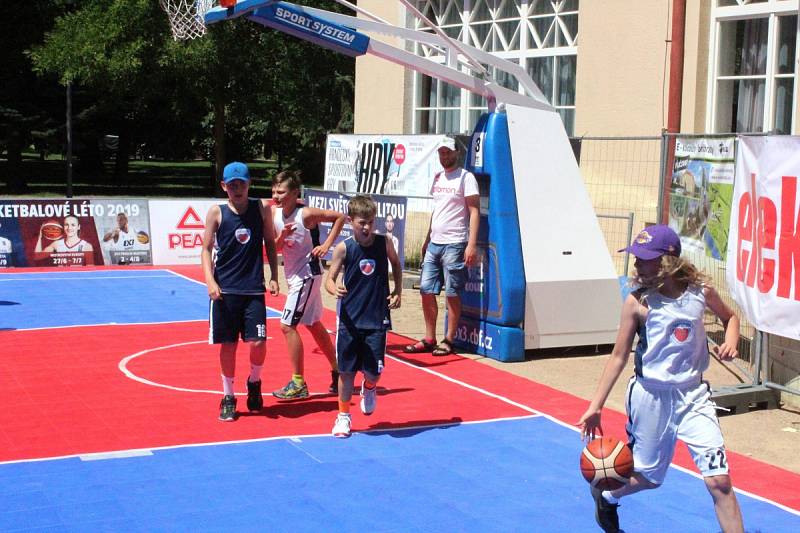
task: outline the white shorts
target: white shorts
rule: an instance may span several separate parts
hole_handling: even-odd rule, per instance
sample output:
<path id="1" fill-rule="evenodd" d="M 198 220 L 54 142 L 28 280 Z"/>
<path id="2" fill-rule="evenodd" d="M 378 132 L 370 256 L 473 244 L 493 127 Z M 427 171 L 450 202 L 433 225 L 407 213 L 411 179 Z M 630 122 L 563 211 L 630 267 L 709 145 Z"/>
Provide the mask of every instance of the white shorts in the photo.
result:
<path id="1" fill-rule="evenodd" d="M 290 279 L 288 293 L 281 319 L 282 324 L 293 327 L 301 324 L 309 326 L 321 319 L 323 310 L 321 291 L 322 275 L 301 279 Z"/>
<path id="2" fill-rule="evenodd" d="M 628 414 L 627 430 L 634 457 L 634 469 L 652 483 L 661 484 L 665 478 L 674 454 L 677 438 L 686 443 L 696 466 L 704 477 L 728 474 L 728 465 L 721 431 L 714 404 L 710 399 L 711 391 L 707 381 L 684 388 L 644 385 L 641 380 L 633 377 L 628 385 L 626 410 Z"/>

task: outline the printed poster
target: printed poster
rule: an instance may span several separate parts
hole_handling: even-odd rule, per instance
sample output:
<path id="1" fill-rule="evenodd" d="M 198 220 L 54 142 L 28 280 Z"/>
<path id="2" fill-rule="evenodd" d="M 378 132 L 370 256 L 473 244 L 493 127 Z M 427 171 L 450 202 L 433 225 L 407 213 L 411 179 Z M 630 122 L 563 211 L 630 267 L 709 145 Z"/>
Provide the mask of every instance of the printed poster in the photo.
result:
<path id="1" fill-rule="evenodd" d="M 42 266 L 58 267 L 136 263 L 141 264 L 151 264 L 147 202 L 142 200 L 45 199 L 41 200 L 0 200 L 0 267 Z M 131 233 L 125 233 L 126 240 L 113 242 L 104 238 L 114 225 L 119 228 L 137 229 Z"/>
<path id="2" fill-rule="evenodd" d="M 734 137 L 716 138 L 694 138 L 678 137 L 676 141 L 674 165 L 671 179 L 670 196 L 669 225 L 680 235 L 683 248 L 721 261 L 726 256 L 734 179 Z"/>
<path id="3" fill-rule="evenodd" d="M 407 208 L 406 198 L 398 196 L 370 195 L 377 205 L 375 233 L 387 236 L 392 242 L 397 252 L 402 269 L 404 267 L 404 236 Z M 305 189 L 304 201 L 307 206 L 320 209 L 324 209 L 347 213 L 347 204 L 351 196 L 336 192 Z M 334 246 L 348 237 L 352 236 L 352 226 L 346 222 L 343 228 L 334 244 Z M 324 241 L 328 236 L 333 223 L 320 223 L 320 242 Z M 332 247 L 323 259 L 330 260 L 332 256 Z"/>

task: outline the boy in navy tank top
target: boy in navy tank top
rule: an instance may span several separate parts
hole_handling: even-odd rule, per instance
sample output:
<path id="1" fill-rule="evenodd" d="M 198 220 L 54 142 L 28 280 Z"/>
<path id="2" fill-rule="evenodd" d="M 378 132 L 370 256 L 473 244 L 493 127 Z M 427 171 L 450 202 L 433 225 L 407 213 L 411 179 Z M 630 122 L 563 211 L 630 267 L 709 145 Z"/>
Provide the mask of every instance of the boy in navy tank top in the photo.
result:
<path id="1" fill-rule="evenodd" d="M 224 168 L 221 186 L 228 196 L 228 203 L 211 207 L 206 216 L 201 260 L 210 301 L 209 326 L 209 343 L 221 345 L 219 354 L 224 394 L 220 404 L 220 421 L 233 421 L 236 417 L 236 399 L 234 394 L 235 356 L 239 337 L 249 344 L 251 373 L 247 383 L 248 394 L 247 405 L 249 411 L 260 411 L 263 407 L 260 376 L 266 353 L 266 318 L 264 274 L 262 242 L 266 249 L 271 275 L 269 290 L 272 295 L 278 295 L 277 264 L 274 230 L 270 208 L 259 200 L 248 198 L 250 179 L 248 166 L 239 162 L 232 162 Z M 212 260 L 213 249 L 217 253 Z"/>
<path id="2" fill-rule="evenodd" d="M 606 532 L 620 532 L 617 510 L 620 498 L 643 490 L 657 488 L 664 482 L 678 439 L 685 442 L 712 498 L 718 522 L 725 533 L 739 533 L 743 531 L 742 515 L 731 483 L 723 438 L 708 384 L 701 374 L 708 368 L 709 354 L 703 315 L 707 308 L 720 319 L 725 329 L 724 341 L 713 349 L 721 360 L 731 360 L 738 355 L 739 320 L 709 283 L 709 279 L 691 263 L 681 257 L 681 242 L 677 234 L 665 224 L 645 228 L 628 248 L 622 249 L 636 256 L 634 282 L 639 286 L 624 301 L 617 339 L 590 406 L 577 423 L 585 439 L 593 438 L 596 431 L 602 434 L 601 410 L 614 384 L 626 366 L 635 334 L 639 337 L 635 353 L 635 374 L 629 382 L 626 396 L 627 430 L 634 461 L 634 473 L 627 485 L 612 491 L 591 488 L 597 523 Z"/>
<path id="3" fill-rule="evenodd" d="M 370 415 L 374 411 L 376 403 L 376 386 L 384 367 L 384 357 L 386 345 L 386 333 L 391 327 L 389 310 L 401 307 L 402 275 L 399 259 L 391 240 L 373 232 L 377 208 L 373 200 L 366 196 L 356 196 L 348 203 L 348 219 L 352 227 L 353 236 L 339 243 L 334 249 L 332 260 L 326 283 L 326 290 L 338 298 L 338 321 L 336 341 L 337 362 L 339 369 L 339 411 L 332 432 L 335 437 L 343 438 L 351 436 L 350 404 L 355 374 L 360 370 L 363 374 L 360 408 L 363 414 Z M 389 263 L 391 263 L 394 291 L 389 292 Z"/>

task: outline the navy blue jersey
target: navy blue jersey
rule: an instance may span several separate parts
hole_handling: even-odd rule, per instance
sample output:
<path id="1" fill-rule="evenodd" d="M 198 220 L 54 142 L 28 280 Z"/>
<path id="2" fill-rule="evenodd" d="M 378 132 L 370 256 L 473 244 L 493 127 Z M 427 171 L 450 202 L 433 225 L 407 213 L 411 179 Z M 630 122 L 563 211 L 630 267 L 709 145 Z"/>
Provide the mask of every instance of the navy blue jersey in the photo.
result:
<path id="1" fill-rule="evenodd" d="M 246 211 L 241 214 L 235 213 L 227 204 L 221 205 L 221 221 L 216 233 L 216 246 L 217 252 L 215 260 L 214 277 L 221 289 L 221 293 L 240 294 L 260 294 L 265 292 L 263 257 L 263 221 L 259 207 L 259 200 L 249 198 Z"/>
<path id="2" fill-rule="evenodd" d="M 388 262 L 385 237 L 376 234 L 373 243 L 367 247 L 363 247 L 352 237 L 345 240 L 346 254 L 344 261 L 344 284 L 348 292 L 339 302 L 339 316 L 340 324 L 346 327 L 362 329 L 389 329 L 391 325 L 387 298 L 389 294 L 388 277 Z"/>

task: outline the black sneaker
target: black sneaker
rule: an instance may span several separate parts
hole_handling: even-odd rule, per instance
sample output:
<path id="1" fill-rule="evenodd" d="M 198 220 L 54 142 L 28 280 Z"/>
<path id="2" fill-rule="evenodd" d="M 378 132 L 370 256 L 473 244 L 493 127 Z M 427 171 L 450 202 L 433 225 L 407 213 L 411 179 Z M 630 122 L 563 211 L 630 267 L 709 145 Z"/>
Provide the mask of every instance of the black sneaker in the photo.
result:
<path id="1" fill-rule="evenodd" d="M 261 380 L 254 382 L 250 382 L 248 378 L 247 383 L 248 394 L 247 399 L 247 407 L 250 412 L 260 412 L 263 408 L 263 399 L 261 391 Z"/>
<path id="2" fill-rule="evenodd" d="M 232 395 L 225 395 L 220 403 L 220 409 L 219 420 L 224 421 L 234 421 L 236 417 L 236 407 L 237 399 Z"/>
<path id="3" fill-rule="evenodd" d="M 609 503 L 602 495 L 602 491 L 592 486 L 591 493 L 595 503 L 595 518 L 598 525 L 607 533 L 620 533 L 617 509 L 620 505 Z"/>
<path id="4" fill-rule="evenodd" d="M 335 370 L 331 370 L 331 379 L 332 379 L 331 383 L 329 387 L 329 392 L 332 393 L 338 393 L 338 386 L 339 372 Z"/>

